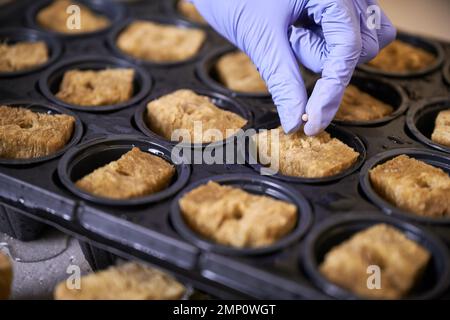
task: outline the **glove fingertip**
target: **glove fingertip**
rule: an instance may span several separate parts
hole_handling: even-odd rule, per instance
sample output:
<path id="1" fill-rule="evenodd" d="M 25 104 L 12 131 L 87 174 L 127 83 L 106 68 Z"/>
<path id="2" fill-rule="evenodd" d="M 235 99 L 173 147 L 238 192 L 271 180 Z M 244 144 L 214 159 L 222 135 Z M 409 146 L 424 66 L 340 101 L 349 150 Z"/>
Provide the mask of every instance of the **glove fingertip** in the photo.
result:
<path id="1" fill-rule="evenodd" d="M 281 125 L 283 129 L 283 131 L 287 134 L 293 133 L 297 131 L 301 127 L 302 123 L 301 119 L 300 121 L 285 120 L 281 120 Z"/>
<path id="2" fill-rule="evenodd" d="M 310 121 L 306 123 L 304 127 L 304 133 L 308 136 L 314 136 L 320 133 L 324 128 L 323 128 L 319 125 L 313 122 Z"/>

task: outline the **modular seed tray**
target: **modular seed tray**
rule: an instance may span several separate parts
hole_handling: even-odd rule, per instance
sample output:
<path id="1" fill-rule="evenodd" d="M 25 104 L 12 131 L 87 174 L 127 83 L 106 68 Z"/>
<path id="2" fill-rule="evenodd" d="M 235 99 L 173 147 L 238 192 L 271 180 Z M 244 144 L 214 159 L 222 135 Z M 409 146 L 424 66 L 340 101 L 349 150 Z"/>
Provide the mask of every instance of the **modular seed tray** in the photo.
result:
<path id="1" fill-rule="evenodd" d="M 0 9 L 0 40 L 13 42 L 24 39 L 42 39 L 49 44 L 52 62 L 47 66 L 18 74 L 0 74 L 0 103 L 21 104 L 39 112 L 72 113 L 78 118 L 77 128 L 68 148 L 56 156 L 25 161 L 0 160 L 0 198 L 4 205 L 0 211 L 0 230 L 24 240 L 31 240 L 38 236 L 43 221 L 79 238 L 87 258 L 96 270 L 112 263 L 115 255 L 148 261 L 170 270 L 184 281 L 219 298 L 298 299 L 358 298 L 326 281 L 318 271 L 318 264 L 329 249 L 362 228 L 381 222 L 394 225 L 430 251 L 433 257 L 421 282 L 407 298 L 424 299 L 449 297 L 450 271 L 449 253 L 450 239 L 450 218 L 435 220 L 418 217 L 393 207 L 373 192 L 366 174 L 372 166 L 404 153 L 450 171 L 449 149 L 429 142 L 435 112 L 449 106 L 448 65 L 444 68 L 444 61 L 450 60 L 450 45 L 403 34 L 399 37 L 434 53 L 438 58 L 435 65 L 424 73 L 417 75 L 382 74 L 366 68 L 355 73 L 352 83 L 394 107 L 396 112 L 387 118 L 369 123 L 335 122 L 327 130 L 331 135 L 339 138 L 361 153 L 357 163 L 339 176 L 319 180 L 259 175 L 261 166 L 253 163 L 229 164 L 176 164 L 177 176 L 167 190 L 152 196 L 128 201 L 113 201 L 92 196 L 77 189 L 73 182 L 90 171 L 115 159 L 135 146 L 171 161 L 176 159 L 170 157 L 174 144 L 153 133 L 145 124 L 145 105 L 153 99 L 178 88 L 188 88 L 211 97 L 219 107 L 239 113 L 248 120 L 248 127 L 259 129 L 273 128 L 278 125 L 278 118 L 270 96 L 241 94 L 223 88 L 216 79 L 212 66 L 219 55 L 232 49 L 227 42 L 208 27 L 203 27 L 209 37 L 198 57 L 182 63 L 152 64 L 129 58 L 115 47 L 115 36 L 133 19 L 143 18 L 188 27 L 194 26 L 175 13 L 175 1 L 133 1 L 125 6 L 110 0 L 80 1 L 109 16 L 114 23 L 110 28 L 91 34 L 64 36 L 39 29 L 34 19 L 36 12 L 49 1 L 20 1 Z M 265 194 L 294 203 L 299 209 L 299 222 L 292 233 L 270 247 L 255 249 L 235 249 L 214 244 L 198 236 L 187 227 L 179 212 L 177 199 L 190 189 L 209 180 L 237 186 L 256 194 Z M 118 66 L 132 67 L 137 71 L 134 83 L 134 96 L 131 103 L 83 110 L 60 102 L 54 95 L 61 81 L 63 71 L 69 68 L 96 69 Z M 233 139 L 225 141 L 241 160 L 253 158 Z M 302 69 L 307 87 L 311 90 L 316 77 Z M 206 146 L 198 145 L 191 152 L 199 155 Z"/>

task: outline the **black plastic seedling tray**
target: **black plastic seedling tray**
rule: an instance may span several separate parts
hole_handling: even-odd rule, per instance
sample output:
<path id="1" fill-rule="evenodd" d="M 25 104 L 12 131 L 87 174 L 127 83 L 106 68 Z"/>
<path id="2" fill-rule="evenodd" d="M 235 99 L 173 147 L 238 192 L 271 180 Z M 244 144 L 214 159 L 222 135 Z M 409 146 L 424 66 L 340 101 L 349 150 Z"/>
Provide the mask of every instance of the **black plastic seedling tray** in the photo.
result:
<path id="1" fill-rule="evenodd" d="M 207 48 L 197 57 L 186 62 L 166 65 L 145 63 L 127 58 L 111 46 L 120 23 L 101 32 L 73 37 L 68 37 L 40 30 L 39 36 L 51 45 L 61 44 L 61 52 L 49 66 L 19 75 L 0 75 L 0 101 L 32 101 L 35 107 L 53 106 L 76 115 L 80 121 L 80 139 L 64 155 L 35 163 L 0 163 L 0 199 L 7 209 L 0 208 L 1 230 L 26 241 L 38 236 L 43 223 L 50 224 L 80 239 L 84 253 L 95 270 L 113 263 L 115 256 L 144 260 L 170 270 L 186 283 L 220 298 L 253 298 L 302 299 L 357 298 L 328 282 L 316 271 L 325 251 L 362 228 L 381 222 L 391 224 L 404 231 L 410 238 L 422 244 L 434 255 L 422 282 L 407 298 L 423 299 L 449 297 L 450 271 L 449 263 L 450 225 L 448 220 L 417 219 L 392 207 L 372 193 L 366 179 L 367 170 L 373 165 L 398 153 L 406 153 L 450 171 L 450 152 L 428 143 L 430 121 L 426 112 L 414 111 L 439 101 L 449 104 L 450 86 L 444 81 L 450 69 L 443 64 L 450 59 L 450 45 L 413 37 L 403 38 L 441 55 L 440 62 L 425 74 L 412 76 L 386 75 L 359 70 L 351 82 L 395 107 L 394 116 L 370 124 L 338 122 L 327 128 L 331 135 L 340 137 L 361 153 L 358 164 L 340 176 L 316 181 L 259 175 L 257 165 L 242 164 L 198 164 L 177 166 L 177 174 L 168 190 L 160 195 L 135 201 L 112 202 L 80 192 L 73 185 L 74 180 L 96 167 L 115 159 L 134 146 L 167 158 L 174 145 L 145 128 L 145 105 L 151 100 L 175 89 L 190 88 L 213 97 L 220 106 L 233 110 L 248 118 L 252 128 L 273 128 L 279 121 L 270 97 L 242 95 L 218 88 L 210 60 L 219 51 L 231 45 L 207 26 L 203 29 L 208 33 Z M 258 250 L 241 250 L 215 245 L 191 232 L 180 217 L 176 199 L 196 184 L 210 179 L 239 186 L 249 191 L 287 200 L 297 205 L 300 213 L 298 225 L 292 234 L 273 246 Z M 61 78 L 61 70 L 74 63 L 96 68 L 114 65 L 133 67 L 139 72 L 135 82 L 135 98 L 131 104 L 112 106 L 107 110 L 68 108 L 53 96 Z M 123 6 L 96 0 L 98 10 L 107 10 L 112 17 L 121 16 L 119 20 L 144 18 L 178 22 L 180 18 L 173 10 L 173 1 L 136 1 Z M 36 28 L 32 13 L 43 1 L 22 1 L 1 9 L 9 12 L 0 19 L 0 40 L 35 36 L 34 31 L 20 30 L 6 36 L 3 28 Z M 310 89 L 316 77 L 305 71 L 305 81 Z M 192 153 L 202 152 L 204 146 L 196 146 Z M 237 144 L 233 149 L 239 154 Z"/>

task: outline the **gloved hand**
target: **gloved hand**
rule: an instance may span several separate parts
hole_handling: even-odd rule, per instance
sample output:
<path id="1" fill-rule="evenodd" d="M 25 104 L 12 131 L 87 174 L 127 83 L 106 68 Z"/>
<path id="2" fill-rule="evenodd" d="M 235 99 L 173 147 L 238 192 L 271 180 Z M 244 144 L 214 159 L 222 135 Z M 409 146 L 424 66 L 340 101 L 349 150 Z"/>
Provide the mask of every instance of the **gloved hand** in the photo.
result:
<path id="1" fill-rule="evenodd" d="M 288 133 L 298 130 L 302 124 L 302 116 L 305 112 L 309 116 L 304 128 L 306 135 L 315 135 L 328 126 L 338 109 L 345 89 L 357 64 L 366 62 L 375 57 L 379 50 L 395 39 L 396 31 L 386 16 L 381 12 L 379 28 L 371 30 L 367 24 L 369 14 L 367 10 L 370 5 L 376 5 L 376 0 L 191 0 L 211 26 L 248 55 L 257 67 L 266 83 L 277 108 L 284 131 Z M 312 71 L 323 74 L 317 82 L 309 101 L 299 69 L 297 60 Z"/>

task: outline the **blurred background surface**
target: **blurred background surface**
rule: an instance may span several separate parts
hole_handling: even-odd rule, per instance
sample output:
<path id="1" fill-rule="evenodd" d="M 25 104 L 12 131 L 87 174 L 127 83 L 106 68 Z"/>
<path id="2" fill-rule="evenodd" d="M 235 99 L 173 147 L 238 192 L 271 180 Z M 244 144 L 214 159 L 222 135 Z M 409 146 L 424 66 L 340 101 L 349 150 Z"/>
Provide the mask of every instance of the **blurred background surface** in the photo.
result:
<path id="1" fill-rule="evenodd" d="M 379 0 L 380 5 L 385 11 L 395 26 L 404 31 L 445 41 L 450 41 L 450 0 Z"/>

